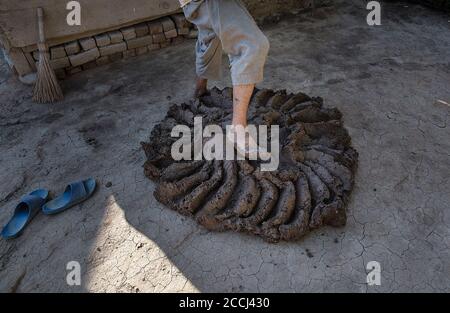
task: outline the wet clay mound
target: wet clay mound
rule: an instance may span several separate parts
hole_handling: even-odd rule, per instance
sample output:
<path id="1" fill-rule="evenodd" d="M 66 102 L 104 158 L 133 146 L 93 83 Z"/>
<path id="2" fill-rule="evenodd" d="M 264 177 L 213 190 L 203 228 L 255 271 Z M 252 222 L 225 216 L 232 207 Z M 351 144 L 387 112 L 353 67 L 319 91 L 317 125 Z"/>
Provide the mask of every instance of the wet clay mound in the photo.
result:
<path id="1" fill-rule="evenodd" d="M 232 109 L 232 90 L 227 88 L 223 90 L 214 89 L 200 99 L 180 106 L 173 105 L 164 120 L 152 130 L 149 142 L 142 143 L 147 159 L 144 165 L 145 176 L 157 183 L 154 195 L 158 201 L 184 215 L 190 216 L 207 229 L 219 231 L 231 230 L 258 235 L 271 242 L 297 240 L 310 231 L 325 225 L 337 227 L 346 225 L 346 206 L 353 187 L 358 155 L 351 145 L 351 139 L 343 126 L 341 113 L 336 109 L 323 108 L 322 98 L 312 98 L 302 93 L 288 95 L 285 91 L 257 90 L 253 95 L 249 112 L 249 124 L 280 125 L 280 163 L 277 171 L 261 171 L 259 162 L 246 160 L 224 161 L 185 161 L 175 162 L 171 156 L 171 145 L 179 138 L 171 138 L 170 134 L 173 127 L 178 124 L 193 126 L 194 116 L 202 116 L 204 124 L 230 125 Z"/>

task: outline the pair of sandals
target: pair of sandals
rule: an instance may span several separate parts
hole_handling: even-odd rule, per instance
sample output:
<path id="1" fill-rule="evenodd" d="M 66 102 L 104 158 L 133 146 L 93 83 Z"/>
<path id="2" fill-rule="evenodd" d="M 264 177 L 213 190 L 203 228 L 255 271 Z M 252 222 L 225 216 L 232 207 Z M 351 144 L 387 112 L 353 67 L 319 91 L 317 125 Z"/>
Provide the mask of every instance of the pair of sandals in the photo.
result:
<path id="1" fill-rule="evenodd" d="M 96 186 L 96 181 L 92 178 L 72 183 L 67 186 L 62 194 L 52 200 L 49 199 L 49 191 L 46 189 L 38 189 L 24 196 L 16 207 L 13 215 L 9 222 L 2 228 L 1 236 L 6 239 L 14 238 L 20 235 L 24 229 L 37 213 L 42 210 L 43 214 L 50 215 L 55 214 L 63 211 L 85 200 L 91 196 L 95 190 Z"/>

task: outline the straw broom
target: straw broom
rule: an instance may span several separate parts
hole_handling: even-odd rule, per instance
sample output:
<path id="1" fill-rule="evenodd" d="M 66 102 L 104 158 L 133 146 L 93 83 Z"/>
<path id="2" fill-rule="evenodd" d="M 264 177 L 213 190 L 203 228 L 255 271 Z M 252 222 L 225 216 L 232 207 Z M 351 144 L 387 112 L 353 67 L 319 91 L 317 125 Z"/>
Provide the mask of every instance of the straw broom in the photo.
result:
<path id="1" fill-rule="evenodd" d="M 39 59 L 37 71 L 37 78 L 33 93 L 33 100 L 39 103 L 47 103 L 63 100 L 63 94 L 53 70 L 50 65 L 49 58 L 48 46 L 45 41 L 44 22 L 44 13 L 42 8 L 37 8 L 38 25 L 39 35 L 38 50 L 39 48 Z"/>

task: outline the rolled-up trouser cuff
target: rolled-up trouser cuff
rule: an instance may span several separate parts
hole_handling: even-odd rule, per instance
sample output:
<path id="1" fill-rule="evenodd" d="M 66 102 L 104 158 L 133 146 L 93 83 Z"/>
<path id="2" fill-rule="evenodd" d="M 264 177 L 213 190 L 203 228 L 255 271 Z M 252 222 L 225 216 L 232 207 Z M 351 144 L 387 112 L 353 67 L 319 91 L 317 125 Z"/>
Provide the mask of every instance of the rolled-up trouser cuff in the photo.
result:
<path id="1" fill-rule="evenodd" d="M 221 66 L 205 66 L 197 64 L 196 65 L 196 73 L 197 77 L 205 79 L 212 81 L 218 81 L 222 79 L 223 75 Z"/>
<path id="2" fill-rule="evenodd" d="M 239 85 L 246 85 L 257 84 L 263 81 L 263 71 L 261 68 L 261 70 L 253 72 L 234 74 L 232 72 L 232 83 L 234 86 Z"/>
<path id="3" fill-rule="evenodd" d="M 228 53 L 231 69 L 231 76 L 233 85 L 257 84 L 263 80 L 263 71 L 270 45 L 266 37 L 259 28 L 240 0 L 209 0 L 201 1 L 197 0 L 191 2 L 183 8 L 187 20 L 197 25 L 198 31 L 198 37 L 196 47 L 196 72 L 199 77 L 211 80 L 221 80 L 222 58 L 222 52 Z"/>
<path id="4" fill-rule="evenodd" d="M 222 79 L 223 75 L 222 75 L 219 73 L 211 73 L 199 71 L 197 71 L 196 74 L 198 78 L 206 79 L 212 81 L 218 81 Z"/>

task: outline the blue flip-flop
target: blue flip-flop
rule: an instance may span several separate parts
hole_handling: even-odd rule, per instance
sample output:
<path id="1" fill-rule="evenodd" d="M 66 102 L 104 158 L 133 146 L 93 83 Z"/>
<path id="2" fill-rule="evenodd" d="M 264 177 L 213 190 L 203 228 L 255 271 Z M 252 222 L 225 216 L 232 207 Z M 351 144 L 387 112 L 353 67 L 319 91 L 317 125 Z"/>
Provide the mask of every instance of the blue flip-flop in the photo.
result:
<path id="1" fill-rule="evenodd" d="M 18 205 L 16 207 L 13 216 L 10 220 L 4 227 L 1 233 L 2 237 L 6 239 L 13 238 L 19 236 L 25 227 L 40 210 L 47 200 L 49 194 L 48 190 L 44 189 L 37 189 L 22 198 Z"/>
<path id="2" fill-rule="evenodd" d="M 85 200 L 90 197 L 93 193 L 96 187 L 96 181 L 92 178 L 72 183 L 67 186 L 63 194 L 60 195 L 54 199 L 44 204 L 42 208 L 43 213 L 49 215 L 58 213 L 63 211 Z"/>

